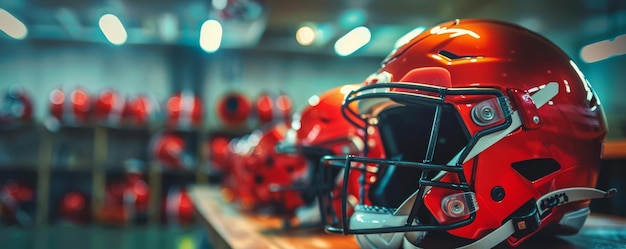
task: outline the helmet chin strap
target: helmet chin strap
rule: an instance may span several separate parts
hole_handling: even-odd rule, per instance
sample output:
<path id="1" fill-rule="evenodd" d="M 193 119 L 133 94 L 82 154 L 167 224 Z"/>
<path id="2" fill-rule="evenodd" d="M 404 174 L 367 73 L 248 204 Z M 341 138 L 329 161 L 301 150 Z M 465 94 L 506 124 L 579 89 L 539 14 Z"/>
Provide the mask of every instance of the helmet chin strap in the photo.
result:
<path id="1" fill-rule="evenodd" d="M 355 207 L 355 212 L 350 219 L 350 227 L 357 229 L 368 228 L 401 226 L 405 225 L 413 205 L 416 200 L 417 191 L 415 192 L 396 209 L 390 209 L 382 207 L 374 207 L 359 205 Z M 411 238 L 414 243 L 419 243 L 426 235 L 426 231 L 413 231 L 415 232 L 397 233 L 386 233 L 360 234 L 354 235 L 361 248 L 399 248 L 407 237 Z"/>
<path id="2" fill-rule="evenodd" d="M 604 191 L 592 188 L 578 187 L 572 187 L 553 191 L 544 195 L 537 200 L 536 205 L 538 212 L 538 217 L 529 217 L 526 219 L 519 219 L 513 218 L 507 221 L 501 226 L 480 239 L 470 244 L 457 248 L 463 249 L 493 248 L 511 236 L 518 232 L 525 234 L 529 234 L 534 232 L 534 230 L 529 231 L 531 227 L 538 228 L 540 224 L 540 218 L 550 210 L 555 207 L 574 202 L 579 201 L 604 198 L 610 198 L 618 191 L 614 188 Z M 421 249 L 412 242 L 411 244 L 412 237 L 407 234 L 403 241 L 403 248 Z M 534 226 L 526 223 L 535 219 L 538 223 Z M 585 220 L 588 213 L 584 213 Z M 578 224 L 582 226 L 583 221 Z"/>

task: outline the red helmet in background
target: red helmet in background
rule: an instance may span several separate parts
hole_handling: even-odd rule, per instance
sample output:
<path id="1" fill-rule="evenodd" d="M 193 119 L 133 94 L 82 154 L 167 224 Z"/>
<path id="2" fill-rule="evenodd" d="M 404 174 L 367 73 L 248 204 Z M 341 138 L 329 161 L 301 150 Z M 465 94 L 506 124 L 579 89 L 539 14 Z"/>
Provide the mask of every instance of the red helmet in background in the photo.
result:
<path id="1" fill-rule="evenodd" d="M 343 110 L 352 122 L 378 127 L 385 151 L 386 160 L 364 157 L 349 157 L 347 165 L 361 162 L 376 163 L 378 181 L 370 187 L 369 198 L 371 205 L 362 205 L 346 220 L 347 226 L 328 230 L 357 235 L 357 239 L 363 248 L 378 247 L 421 246 L 429 240 L 426 231 L 443 231 L 456 237 L 473 240 L 472 247 L 490 249 L 506 239 L 513 247 L 549 225 L 562 233 L 577 233 L 589 213 L 589 199 L 609 197 L 614 191 L 604 192 L 594 188 L 598 174 L 603 139 L 607 131 L 606 121 L 597 96 L 574 62 L 558 47 L 543 37 L 517 25 L 497 21 L 470 19 L 444 23 L 430 28 L 396 49 L 384 60 L 380 69 L 365 81 L 362 87 L 347 95 Z M 358 102 L 358 112 L 346 107 Z"/>
<path id="2" fill-rule="evenodd" d="M 229 160 L 233 160 L 230 157 L 230 150 L 229 146 L 230 140 L 227 136 L 214 135 L 209 139 L 207 144 L 204 145 L 208 147 L 208 157 L 210 165 L 210 170 L 218 172 L 224 172 Z"/>
<path id="3" fill-rule="evenodd" d="M 188 168 L 193 165 L 193 159 L 187 150 L 188 150 L 185 139 L 180 135 L 173 133 L 162 133 L 155 135 L 151 144 L 151 154 L 159 163 L 165 167 L 173 169 L 179 169 Z"/>
<path id="4" fill-rule="evenodd" d="M 50 112 L 59 122 L 69 124 L 84 124 L 91 121 L 92 103 L 91 96 L 82 88 L 78 87 L 71 91 L 66 91 L 61 88 L 55 89 L 49 94 L 50 108 Z"/>
<path id="5" fill-rule="evenodd" d="M 158 102 L 152 99 L 145 95 L 137 95 L 130 98 L 126 103 L 124 110 L 124 117 L 125 123 L 135 126 L 144 126 L 149 125 L 150 121 L 161 112 L 161 110 Z"/>
<path id="6" fill-rule="evenodd" d="M 16 86 L 10 86 L 4 93 L 0 102 L 0 126 L 7 125 L 17 124 L 32 121 L 33 111 L 33 106 L 32 101 L 30 96 L 22 87 Z"/>
<path id="7" fill-rule="evenodd" d="M 249 134 L 241 137 L 231 139 L 228 146 L 228 160 L 223 168 L 223 178 L 221 182 L 222 189 L 221 190 L 222 197 L 228 202 L 239 204 L 244 209 L 252 209 L 254 204 L 252 192 L 249 192 L 252 188 L 248 182 L 241 182 L 239 179 L 250 178 L 246 176 L 251 173 L 247 169 L 247 165 L 249 165 L 250 156 L 252 151 L 252 147 L 248 141 Z"/>
<path id="8" fill-rule="evenodd" d="M 286 122 L 290 122 L 292 113 L 292 102 L 289 96 L 283 93 L 275 97 L 272 96 L 268 93 L 263 93 L 256 99 L 256 114 L 259 121 L 259 125 L 263 125 L 274 121 L 281 120 Z"/>
<path id="9" fill-rule="evenodd" d="M 263 93 L 257 98 L 256 103 L 256 112 L 259 122 L 261 125 L 266 124 L 272 121 L 274 117 L 274 103 L 273 99 L 269 94 L 265 93 Z"/>
<path id="10" fill-rule="evenodd" d="M 70 191 L 63 195 L 58 207 L 60 219 L 64 222 L 67 222 L 75 224 L 86 224 L 90 221 L 91 217 L 91 201 L 86 194 L 80 191 Z"/>
<path id="11" fill-rule="evenodd" d="M 191 225 L 194 221 L 195 209 L 190 196 L 186 188 L 184 187 L 171 187 L 168 191 L 166 196 L 163 199 L 162 210 L 164 218 L 166 223 L 171 224 L 175 224 L 183 226 Z"/>
<path id="12" fill-rule="evenodd" d="M 217 104 L 217 116 L 225 125 L 230 126 L 238 126 L 245 125 L 248 118 L 251 112 L 251 105 L 250 101 L 244 94 L 237 92 L 230 92 L 220 99 Z"/>
<path id="13" fill-rule="evenodd" d="M 124 108 L 126 100 L 124 96 L 118 92 L 111 89 L 105 89 L 101 91 L 96 99 L 94 109 L 94 117 L 96 122 L 103 123 L 116 126 L 119 125 L 122 120 Z"/>
<path id="14" fill-rule="evenodd" d="M 368 131 L 367 137 L 364 131 L 346 120 L 343 116 L 341 110 L 344 98 L 351 91 L 359 87 L 355 84 L 332 88 L 319 95 L 313 95 L 308 100 L 308 104 L 298 113 L 294 117 L 291 128 L 287 137 L 279 147 L 282 152 L 298 154 L 307 158 L 312 178 L 308 179 L 308 190 L 303 191 L 304 195 L 315 195 L 321 188 L 326 195 L 321 201 L 334 207 L 323 214 L 329 219 L 339 220 L 341 213 L 341 203 L 342 199 L 340 195 L 344 172 L 341 167 L 324 167 L 319 163 L 321 158 L 331 156 L 340 161 L 345 161 L 345 155 L 367 155 L 374 158 L 383 158 L 384 156 L 380 139 L 376 127 L 371 127 Z M 368 185 L 373 183 L 375 179 L 375 172 L 366 172 L 363 182 L 363 187 L 356 181 L 363 176 L 362 171 L 354 170 L 349 176 L 348 195 L 345 199 L 349 202 L 348 212 L 360 202 L 368 203 L 367 194 Z M 352 104 L 352 108 L 356 109 L 356 104 Z"/>
<path id="15" fill-rule="evenodd" d="M 107 184 L 105 198 L 103 205 L 99 209 L 98 217 L 100 222 L 112 225 L 124 225 L 138 220 L 147 215 L 150 189 L 146 182 L 143 178 L 143 174 L 135 171 L 126 172 L 125 179 L 112 181 Z"/>
<path id="16" fill-rule="evenodd" d="M 4 185 L 0 186 L 0 217 L 3 222 L 9 224 L 30 225 L 34 220 L 31 213 L 25 208 L 26 204 L 35 202 L 35 193 L 32 187 L 20 181 L 9 179 Z"/>
<path id="17" fill-rule="evenodd" d="M 167 126 L 171 128 L 187 128 L 200 126 L 203 120 L 204 111 L 203 108 L 203 104 L 200 98 L 190 93 L 183 92 L 181 93 L 176 93 L 168 99 L 166 107 L 167 122 Z"/>
<path id="18" fill-rule="evenodd" d="M 284 123 L 277 123 L 263 129 L 256 130 L 247 137 L 247 142 L 250 147 L 249 154 L 242 161 L 243 163 L 234 169 L 237 181 L 239 191 L 247 192 L 253 194 L 250 196 L 252 203 L 248 206 L 256 208 L 270 207 L 277 212 L 288 213 L 292 212 L 298 207 L 303 205 L 302 199 L 298 190 L 272 191 L 274 189 L 289 188 L 306 177 L 307 170 L 304 158 L 297 155 L 284 154 L 276 152 L 276 146 L 284 137 L 288 128 Z"/>

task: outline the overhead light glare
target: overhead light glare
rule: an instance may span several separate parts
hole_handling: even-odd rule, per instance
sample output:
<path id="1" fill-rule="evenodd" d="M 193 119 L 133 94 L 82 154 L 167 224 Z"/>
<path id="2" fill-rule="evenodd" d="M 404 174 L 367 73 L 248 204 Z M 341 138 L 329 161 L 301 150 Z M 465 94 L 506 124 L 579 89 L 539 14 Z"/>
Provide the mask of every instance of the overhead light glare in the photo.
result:
<path id="1" fill-rule="evenodd" d="M 424 31 L 426 28 L 427 27 L 420 26 L 416 28 L 415 28 L 407 33 L 398 39 L 395 43 L 394 47 L 397 48 L 407 43 Z"/>
<path id="2" fill-rule="evenodd" d="M 296 39 L 299 44 L 303 46 L 307 46 L 312 44 L 315 41 L 316 37 L 316 32 L 314 28 L 310 26 L 302 26 L 297 30 L 296 35 Z"/>
<path id="3" fill-rule="evenodd" d="M 340 56 L 347 56 L 355 52 L 359 49 L 367 44 L 371 39 L 371 32 L 367 27 L 361 26 L 356 28 L 355 28 L 337 40 L 334 46 L 335 52 Z"/>
<path id="4" fill-rule="evenodd" d="M 104 34 L 108 41 L 115 45 L 121 45 L 125 43 L 127 39 L 127 33 L 122 23 L 118 17 L 112 14 L 106 14 L 101 16 L 99 20 L 99 26 L 103 34 Z"/>
<path id="5" fill-rule="evenodd" d="M 21 40 L 25 38 L 28 34 L 28 30 L 24 23 L 11 14 L 7 11 L 1 8 L 0 9 L 0 31 L 4 32 L 9 36 L 14 39 Z"/>
<path id="6" fill-rule="evenodd" d="M 222 36 L 223 35 L 222 26 L 217 20 L 207 20 L 202 24 L 200 32 L 200 45 L 203 50 L 209 53 L 212 53 L 218 50 L 221 44 Z"/>
<path id="7" fill-rule="evenodd" d="M 580 53 L 581 59 L 587 63 L 591 63 L 600 61 L 614 57 L 626 54 L 626 46 L 623 45 L 626 44 L 626 34 L 622 34 L 612 39 L 605 40 L 593 43 L 585 46 L 581 49 Z"/>

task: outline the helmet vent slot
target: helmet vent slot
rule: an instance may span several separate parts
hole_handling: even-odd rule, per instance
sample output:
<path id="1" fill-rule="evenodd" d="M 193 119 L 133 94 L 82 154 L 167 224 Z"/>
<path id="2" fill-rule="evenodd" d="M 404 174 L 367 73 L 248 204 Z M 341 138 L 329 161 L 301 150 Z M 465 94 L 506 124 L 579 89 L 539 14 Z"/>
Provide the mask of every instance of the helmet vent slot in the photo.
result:
<path id="1" fill-rule="evenodd" d="M 552 173 L 557 171 L 561 168 L 557 161 L 553 159 L 549 158 L 538 158 L 514 163 L 510 166 L 527 179 L 531 181 L 535 181 L 540 179 Z"/>
<path id="2" fill-rule="evenodd" d="M 442 51 L 439 51 L 439 55 L 444 57 L 450 60 L 465 59 L 477 58 L 479 56 L 465 55 L 458 55 L 452 52 L 444 50 L 440 50 Z"/>

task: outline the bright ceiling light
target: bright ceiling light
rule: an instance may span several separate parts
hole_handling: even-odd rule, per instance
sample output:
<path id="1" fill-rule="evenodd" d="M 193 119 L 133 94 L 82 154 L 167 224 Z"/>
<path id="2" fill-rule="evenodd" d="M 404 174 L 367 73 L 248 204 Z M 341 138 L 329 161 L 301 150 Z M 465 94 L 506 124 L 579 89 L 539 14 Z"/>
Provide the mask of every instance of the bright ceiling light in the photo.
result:
<path id="1" fill-rule="evenodd" d="M 599 61 L 607 59 L 613 57 L 626 54 L 626 46 L 622 45 L 626 43 L 626 34 L 621 34 L 623 35 L 618 36 L 613 39 L 601 41 L 584 46 L 581 50 L 580 55 L 583 61 L 590 63 Z"/>
<path id="2" fill-rule="evenodd" d="M 302 26 L 297 30 L 296 35 L 296 39 L 299 44 L 303 46 L 307 46 L 312 44 L 315 41 L 316 37 L 316 32 L 313 27 L 309 26 Z"/>
<path id="3" fill-rule="evenodd" d="M 108 41 L 115 45 L 121 45 L 125 43 L 127 39 L 127 33 L 122 23 L 118 17 L 112 14 L 104 14 L 99 20 L 99 26 L 103 34 L 104 34 Z"/>
<path id="4" fill-rule="evenodd" d="M 334 46 L 335 51 L 337 55 L 344 56 L 348 56 L 367 44 L 371 39 L 371 32 L 367 27 L 361 26 L 352 30 L 337 40 Z"/>
<path id="5" fill-rule="evenodd" d="M 212 53 L 218 50 L 221 44 L 223 30 L 222 32 L 222 25 L 218 21 L 214 20 L 207 20 L 202 24 L 200 32 L 200 38 L 199 42 L 202 49 L 207 52 Z"/>
<path id="6" fill-rule="evenodd" d="M 19 20 L 4 9 L 0 8 L 0 31 L 2 31 L 12 38 L 20 40 L 24 39 L 28 34 L 28 30 L 24 23 Z"/>

